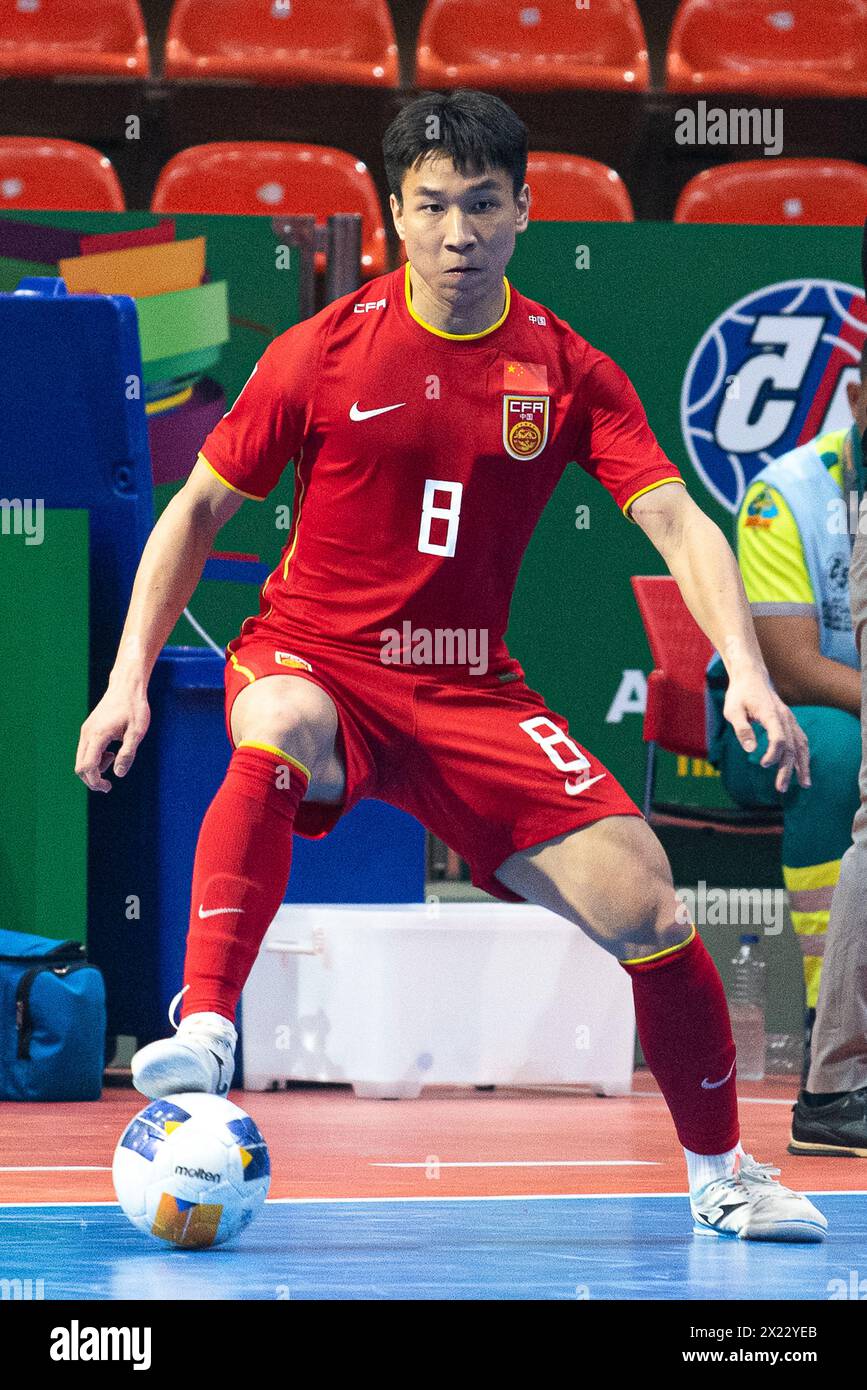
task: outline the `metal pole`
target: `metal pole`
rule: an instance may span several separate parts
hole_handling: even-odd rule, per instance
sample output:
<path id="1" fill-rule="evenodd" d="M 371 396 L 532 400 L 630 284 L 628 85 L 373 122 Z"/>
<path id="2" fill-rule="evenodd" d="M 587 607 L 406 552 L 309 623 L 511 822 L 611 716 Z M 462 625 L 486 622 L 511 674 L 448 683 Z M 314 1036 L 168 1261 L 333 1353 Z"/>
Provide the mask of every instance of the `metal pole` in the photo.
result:
<path id="1" fill-rule="evenodd" d="M 337 298 L 358 288 L 361 282 L 361 214 L 335 213 L 328 218 L 325 287 L 325 303 L 329 303 Z"/>
<path id="2" fill-rule="evenodd" d="M 314 215 L 295 215 L 272 218 L 272 227 L 279 242 L 296 250 L 300 258 L 298 311 L 299 320 L 308 318 L 316 312 L 315 297 L 315 266 L 314 255 L 316 247 L 316 224 Z"/>

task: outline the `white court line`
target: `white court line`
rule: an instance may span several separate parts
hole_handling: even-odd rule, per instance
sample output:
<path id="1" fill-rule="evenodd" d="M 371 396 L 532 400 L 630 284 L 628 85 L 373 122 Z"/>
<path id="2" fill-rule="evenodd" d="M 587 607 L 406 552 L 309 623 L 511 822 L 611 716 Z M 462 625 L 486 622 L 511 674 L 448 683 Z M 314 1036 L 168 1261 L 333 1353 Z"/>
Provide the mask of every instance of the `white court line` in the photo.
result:
<path id="1" fill-rule="evenodd" d="M 587 1200 L 632 1200 L 648 1198 L 660 1198 L 686 1200 L 688 1193 L 684 1190 L 675 1192 L 508 1194 L 465 1196 L 396 1196 L 388 1197 L 268 1198 L 265 1205 L 324 1205 L 393 1203 L 480 1202 L 574 1201 Z M 76 1207 L 112 1207 L 121 1210 L 117 1202 L 105 1201 L 0 1203 L 0 1222 L 6 1210 Z M 811 1196 L 850 1196 L 864 1198 L 867 1194 L 867 1189 L 835 1190 L 804 1189 L 805 1194 Z"/>
<path id="2" fill-rule="evenodd" d="M 436 1158 L 422 1162 L 373 1162 L 369 1166 L 387 1168 L 426 1169 L 430 1167 L 443 1168 L 504 1168 L 567 1167 L 615 1167 L 638 1166 L 661 1166 L 655 1161 L 627 1160 L 541 1160 L 511 1161 L 441 1161 Z"/>
<path id="3" fill-rule="evenodd" d="M 795 1097 L 787 1099 L 783 1098 L 765 1098 L 737 1096 L 738 1105 L 752 1104 L 761 1105 L 774 1105 L 792 1107 L 795 1102 Z"/>
<path id="4" fill-rule="evenodd" d="M 783 1105 L 791 1107 L 795 1102 L 796 1097 L 788 1098 L 767 1098 L 738 1095 L 737 1100 L 738 1104 Z M 628 1097 L 623 1097 L 628 1099 L 639 1098 L 649 1098 L 665 1100 L 660 1092 L 646 1091 L 648 1092 L 631 1092 Z"/>
<path id="5" fill-rule="evenodd" d="M 110 1172 L 112 1167 L 96 1166 L 70 1166 L 62 1165 L 50 1166 L 28 1165 L 0 1167 L 0 1173 L 51 1172 Z"/>
<path id="6" fill-rule="evenodd" d="M 17 1209 L 35 1208 L 39 1209 L 50 1208 L 87 1207 L 114 1207 L 120 1210 L 119 1202 L 104 1199 L 100 1200 L 64 1201 L 24 1202 L 0 1202 L 0 1223 L 3 1219 L 3 1213 L 9 1210 Z"/>

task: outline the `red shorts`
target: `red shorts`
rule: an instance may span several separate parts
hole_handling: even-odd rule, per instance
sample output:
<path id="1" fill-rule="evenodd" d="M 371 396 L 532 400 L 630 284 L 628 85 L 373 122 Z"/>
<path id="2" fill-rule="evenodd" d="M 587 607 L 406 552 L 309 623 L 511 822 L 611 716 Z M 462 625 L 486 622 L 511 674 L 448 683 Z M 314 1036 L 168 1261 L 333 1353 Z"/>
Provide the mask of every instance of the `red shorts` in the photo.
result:
<path id="1" fill-rule="evenodd" d="M 475 884 L 504 901 L 524 901 L 494 877 L 495 870 L 512 854 L 612 815 L 642 815 L 638 806 L 600 761 L 569 737 L 567 721 L 547 707 L 541 696 L 527 686 L 521 665 L 513 658 L 477 676 L 463 671 L 437 674 L 425 666 L 391 665 L 325 641 L 277 634 L 255 619 L 248 622 L 246 633 L 232 642 L 226 670 L 226 725 L 232 743 L 230 715 L 235 696 L 251 681 L 273 675 L 291 675 L 318 685 L 332 698 L 339 716 L 338 748 L 345 769 L 346 787 L 343 802 L 334 806 L 304 800 L 299 807 L 295 829 L 306 838 L 321 838 L 362 798 L 375 798 L 407 811 L 467 861 Z M 310 667 L 289 665 L 294 658 Z"/>

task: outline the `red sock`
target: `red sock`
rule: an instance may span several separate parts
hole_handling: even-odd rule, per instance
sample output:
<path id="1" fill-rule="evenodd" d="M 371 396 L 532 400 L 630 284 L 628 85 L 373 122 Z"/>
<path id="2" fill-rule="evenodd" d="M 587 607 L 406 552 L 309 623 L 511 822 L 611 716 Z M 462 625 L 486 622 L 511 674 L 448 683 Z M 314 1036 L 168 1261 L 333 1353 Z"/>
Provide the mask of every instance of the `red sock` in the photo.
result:
<path id="1" fill-rule="evenodd" d="M 667 1102 L 682 1146 L 698 1154 L 723 1154 L 735 1147 L 739 1139 L 736 1091 L 735 1050 L 725 995 L 720 976 L 697 931 L 690 942 L 657 958 L 623 965 L 632 978 L 638 1036 L 648 1065 Z"/>
<path id="2" fill-rule="evenodd" d="M 200 1011 L 214 1011 L 234 1022 L 238 1001 L 264 936 L 282 901 L 289 877 L 294 819 L 309 782 L 309 771 L 276 748 L 241 743 L 233 754 L 224 781 L 204 817 L 197 845 L 192 882 L 190 921 L 183 983 L 190 986 L 183 997 L 181 1018 Z"/>

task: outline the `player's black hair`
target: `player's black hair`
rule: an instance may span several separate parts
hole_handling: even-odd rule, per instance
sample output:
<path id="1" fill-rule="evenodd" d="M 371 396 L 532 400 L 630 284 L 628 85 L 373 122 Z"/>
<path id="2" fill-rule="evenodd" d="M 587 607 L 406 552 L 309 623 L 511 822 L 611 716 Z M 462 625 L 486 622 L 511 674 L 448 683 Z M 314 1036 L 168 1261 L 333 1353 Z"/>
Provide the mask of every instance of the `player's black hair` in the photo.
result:
<path id="1" fill-rule="evenodd" d="M 462 176 L 502 169 L 512 177 L 514 197 L 518 195 L 525 182 L 528 151 L 528 128 L 507 104 L 494 94 L 468 89 L 457 89 L 447 93 L 432 93 L 418 98 L 402 109 L 385 131 L 382 147 L 389 188 L 402 207 L 402 184 L 406 172 L 417 167 L 436 150 L 448 155 Z"/>

